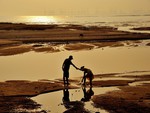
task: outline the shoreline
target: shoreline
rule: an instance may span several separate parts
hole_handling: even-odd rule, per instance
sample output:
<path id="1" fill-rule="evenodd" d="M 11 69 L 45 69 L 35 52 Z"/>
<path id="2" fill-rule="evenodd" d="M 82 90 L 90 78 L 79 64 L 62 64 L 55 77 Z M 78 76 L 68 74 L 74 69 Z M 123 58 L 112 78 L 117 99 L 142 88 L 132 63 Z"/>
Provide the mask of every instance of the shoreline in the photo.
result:
<path id="1" fill-rule="evenodd" d="M 129 76 L 130 79 L 132 78 L 133 80 L 122 80 L 123 77 L 127 78 L 126 73 L 122 76 L 120 76 L 120 80 L 116 79 L 117 80 L 111 79 L 113 80 L 104 80 L 102 79 L 111 78 L 116 78 L 116 74 L 117 75 L 121 73 L 110 73 L 108 74 L 103 74 L 95 75 L 95 79 L 93 82 L 93 88 L 104 87 L 102 88 L 109 87 L 117 87 L 121 90 L 113 91 L 99 95 L 94 95 L 91 100 L 96 106 L 104 109 L 110 112 L 119 112 L 117 111 L 124 112 L 131 112 L 136 113 L 137 111 L 142 113 L 146 113 L 150 110 L 149 101 L 150 103 L 149 99 L 150 93 L 149 95 L 150 88 L 149 90 L 150 83 L 145 83 L 143 82 L 145 81 L 149 81 L 150 79 L 150 75 L 146 75 L 138 76 L 133 75 Z M 60 79 L 58 80 L 51 80 L 31 81 L 17 80 L 13 80 L 2 82 L 0 84 L 1 84 L 0 91 L 0 101 L 1 99 L 0 105 L 4 104 L 6 102 L 12 107 L 11 110 L 17 110 L 16 107 L 20 105 L 21 104 L 21 109 L 26 109 L 29 113 L 31 109 L 36 111 L 38 106 L 38 110 L 42 105 L 39 103 L 34 102 L 31 98 L 44 93 L 50 93 L 64 89 L 63 81 Z M 70 83 L 72 83 L 67 87 L 70 89 L 77 89 L 81 87 L 82 86 L 78 83 L 80 82 L 80 78 L 75 78 L 77 79 L 70 79 Z M 138 86 L 138 84 L 134 86 L 129 85 L 140 81 L 144 83 Z M 11 109 L 7 109 L 3 106 L 1 106 L 1 112 L 7 111 L 7 112 Z M 21 103 L 19 102 L 23 101 L 21 100 L 27 101 L 28 98 L 30 103 L 31 101 L 30 105 L 29 103 Z M 84 109 L 84 106 L 78 106 L 79 107 L 83 107 L 82 109 L 84 112 L 88 112 Z M 87 82 L 87 84 L 86 88 L 90 87 L 88 86 L 89 82 Z M 10 97 L 12 101 L 7 102 Z M 24 108 L 27 104 L 29 108 Z M 75 112 L 72 108 L 71 112 Z M 126 106 L 128 109 L 128 111 L 126 111 Z M 12 106 L 11 103 L 15 103 Z M 42 112 L 45 109 L 41 109 Z M 133 107 L 130 106 L 132 103 Z M 77 101 L 77 103 L 80 102 L 81 101 Z M 70 112 L 71 111 L 69 109 L 68 112 Z"/>
<path id="2" fill-rule="evenodd" d="M 146 33 L 134 33 L 122 31 L 120 31 L 116 28 L 105 26 L 97 27 L 99 26 L 92 26 L 72 25 L 64 25 L 66 26 L 60 25 L 30 25 L 22 24 L 4 23 L 0 23 L 0 56 L 4 56 L 11 55 L 19 54 L 31 51 L 42 52 L 57 52 L 61 51 L 56 49 L 53 47 L 58 45 L 58 46 L 62 44 L 73 44 L 82 43 L 78 45 L 81 45 L 83 42 L 85 47 L 81 46 L 84 48 L 90 49 L 94 47 L 88 46 L 87 47 L 87 43 L 91 44 L 92 43 L 97 43 L 96 46 L 102 47 L 115 45 L 119 46 L 121 41 L 132 41 L 145 40 L 149 40 L 150 38 L 150 34 Z M 74 50 L 79 49 L 75 46 L 71 46 L 70 45 L 69 50 Z M 47 44 L 47 46 L 43 46 L 43 44 Z"/>
<path id="3" fill-rule="evenodd" d="M 90 50 L 95 48 L 112 47 L 120 47 L 126 45 L 136 47 L 140 45 L 140 40 L 150 39 L 150 34 L 146 33 L 132 33 L 128 32 L 120 31 L 115 28 L 109 27 L 98 27 L 92 26 L 88 28 L 84 26 L 76 25 L 71 25 L 67 27 L 53 26 L 36 25 L 14 24 L 7 23 L 3 24 L 0 23 L 0 56 L 7 56 L 19 54 L 28 52 L 32 51 L 39 52 L 60 52 L 59 46 L 64 44 L 63 49 L 70 51 L 75 50 L 83 50 L 87 49 Z M 131 72 L 129 77 L 126 72 L 121 76 L 118 75 L 121 73 L 111 73 L 101 74 L 95 75 L 95 78 L 93 82 L 93 87 L 111 87 L 115 86 L 119 88 L 119 91 L 114 91 L 101 95 L 94 95 L 90 101 L 92 101 L 96 107 L 103 108 L 110 112 L 119 112 L 126 113 L 130 112 L 135 113 L 139 112 L 142 113 L 149 113 L 150 109 L 150 88 L 149 90 L 150 83 L 146 83 L 145 81 L 150 81 L 150 74 L 146 74 L 144 75 L 139 72 L 140 75 L 135 75 Z M 43 109 L 40 109 L 42 105 L 32 100 L 31 97 L 33 97 L 44 93 L 55 92 L 59 90 L 63 90 L 64 88 L 62 78 L 57 80 L 41 80 L 37 81 L 17 80 L 11 80 L 0 82 L 0 112 L 23 112 L 20 110 L 24 110 L 27 112 L 48 112 Z M 71 83 L 68 88 L 70 89 L 79 88 L 81 87 L 80 80 L 80 78 L 73 78 L 69 79 Z M 83 112 L 88 113 L 84 107 L 84 103 L 80 101 L 76 102 L 79 106 L 74 107 L 81 108 Z M 73 109 L 65 112 L 75 112 L 75 109 Z M 144 46 L 150 46 L 149 42 Z M 143 82 L 143 84 L 136 84 L 139 82 Z M 87 87 L 89 87 L 88 84 L 87 82 Z"/>

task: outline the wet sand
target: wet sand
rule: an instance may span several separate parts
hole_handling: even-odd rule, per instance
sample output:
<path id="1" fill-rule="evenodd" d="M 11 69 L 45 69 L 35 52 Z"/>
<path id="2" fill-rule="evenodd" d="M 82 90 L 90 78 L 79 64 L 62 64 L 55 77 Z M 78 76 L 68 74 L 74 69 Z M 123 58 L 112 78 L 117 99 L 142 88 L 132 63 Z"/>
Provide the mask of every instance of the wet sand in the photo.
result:
<path id="1" fill-rule="evenodd" d="M 150 79 L 150 75 L 144 75 L 140 76 L 127 76 L 130 78 L 134 78 L 134 80 L 129 80 L 128 83 L 123 85 L 121 81 L 121 84 L 118 84 L 119 91 L 115 91 L 111 92 L 101 95 L 95 95 L 92 99 L 92 100 L 95 104 L 96 107 L 101 107 L 99 108 L 107 109 L 107 111 L 111 113 L 111 112 L 118 113 L 149 113 L 150 109 L 150 92 L 149 85 L 150 87 L 150 82 L 148 83 L 144 83 L 145 81 L 149 81 Z M 141 84 L 137 84 L 135 83 L 141 82 Z M 121 77 L 127 77 L 125 76 L 127 75 L 123 76 Z M 111 82 L 108 83 L 111 84 Z M 117 81 L 116 84 L 117 86 Z M 127 80 L 126 81 L 127 83 Z M 135 85 L 132 85 L 133 84 Z"/>
<path id="2" fill-rule="evenodd" d="M 144 33 L 133 33 L 122 31 L 117 30 L 117 28 L 109 27 L 105 26 L 105 27 L 90 26 L 72 25 L 32 25 L 20 24 L 4 23 L 0 23 L 0 55 L 2 56 L 19 54 L 31 51 L 42 52 L 57 52 L 61 51 L 57 48 L 58 45 L 63 44 L 67 44 L 64 48 L 67 50 L 74 50 L 89 49 L 93 49 L 94 46 L 102 47 L 111 46 L 122 46 L 124 45 L 118 41 L 135 40 L 133 41 L 145 39 L 150 39 L 150 34 Z M 47 45 L 43 44 L 47 43 Z M 90 45 L 88 44 L 86 43 L 90 43 Z"/>
<path id="3" fill-rule="evenodd" d="M 137 28 L 133 28 L 133 30 L 144 30 L 149 31 L 150 29 L 150 27 L 139 27 Z"/>
<path id="4" fill-rule="evenodd" d="M 121 90 L 117 91 L 114 91 L 99 95 L 95 95 L 92 97 L 92 101 L 93 101 L 96 107 L 102 108 L 106 110 L 111 113 L 112 112 L 128 113 L 132 112 L 133 113 L 148 113 L 150 110 L 150 88 L 149 90 L 150 83 L 145 83 L 138 85 L 130 85 L 139 82 L 150 81 L 150 75 L 146 75 L 136 76 L 134 75 L 128 76 L 125 74 L 119 77 L 120 73 L 113 73 L 111 74 L 105 74 L 95 75 L 95 77 L 93 81 L 93 88 L 96 87 L 111 87 L 115 86 L 119 88 Z M 31 110 L 34 110 L 34 112 L 41 112 L 45 110 L 40 109 L 37 109 L 41 107 L 40 103 L 37 103 L 30 99 L 30 98 L 40 94 L 45 93 L 56 91 L 65 89 L 64 88 L 64 87 L 62 79 L 58 79 L 60 80 L 51 80 L 29 81 L 25 81 L 21 80 L 1 82 L 0 85 L 1 85 L 0 90 L 0 105 L 2 105 L 0 108 L 1 112 L 9 112 L 23 110 L 21 111 L 26 110 L 26 112 L 31 112 Z M 78 110 L 79 113 L 82 111 L 83 112 L 89 112 L 84 109 L 84 103 L 81 101 L 76 101 L 68 103 L 74 106 L 73 109 L 70 109 L 66 110 L 66 113 L 72 112 L 76 112 Z M 76 78 L 74 79 L 70 79 L 70 83 L 71 83 L 68 88 L 70 89 L 75 88 L 80 88 L 81 86 L 80 82 L 81 78 Z M 6 104 L 10 106 L 10 110 L 6 108 Z M 89 83 L 87 80 L 87 84 L 86 87 L 89 87 Z M 115 76 L 118 75 L 117 77 Z M 109 80 L 106 79 L 108 78 Z"/>
<path id="5" fill-rule="evenodd" d="M 1 23 L 0 26 L 0 55 L 5 56 L 19 54 L 31 51 L 40 52 L 58 52 L 64 50 L 81 50 L 108 47 L 115 47 L 127 45 L 134 46 L 138 46 L 139 40 L 146 39 L 150 39 L 150 34 L 132 33 L 122 31 L 118 31 L 117 28 L 107 27 L 86 27 L 78 25 L 68 25 L 66 28 L 66 25 L 62 26 L 54 25 L 48 26 L 32 25 Z M 100 74 L 95 76 L 93 83 L 93 87 L 109 87 L 116 86 L 121 89 L 118 91 L 114 91 L 101 95 L 95 95 L 91 98 L 96 107 L 103 108 L 109 112 L 116 113 L 149 113 L 150 109 L 150 88 L 149 90 L 150 83 L 148 83 L 137 85 L 130 85 L 139 82 L 150 81 L 150 75 L 144 75 L 138 76 L 132 75 L 128 76 L 125 74 L 119 77 L 120 73 L 111 73 L 109 74 Z M 46 112 L 45 110 L 39 109 L 41 105 L 33 101 L 31 97 L 44 93 L 56 91 L 65 89 L 61 78 L 58 80 L 41 80 L 39 81 L 11 80 L 3 82 L 0 82 L 0 112 L 19 112 L 23 111 L 30 112 Z M 75 112 L 89 112 L 84 109 L 84 103 L 80 102 L 72 103 L 69 104 L 78 105 L 73 108 L 75 109 L 68 110 L 64 113 Z M 71 78 L 69 88 L 80 88 L 82 84 L 79 84 L 81 78 Z M 146 46 L 150 46 L 149 42 Z M 130 39 L 133 42 L 129 42 Z M 89 83 L 87 82 L 87 88 Z M 63 45 L 63 49 L 61 48 Z"/>

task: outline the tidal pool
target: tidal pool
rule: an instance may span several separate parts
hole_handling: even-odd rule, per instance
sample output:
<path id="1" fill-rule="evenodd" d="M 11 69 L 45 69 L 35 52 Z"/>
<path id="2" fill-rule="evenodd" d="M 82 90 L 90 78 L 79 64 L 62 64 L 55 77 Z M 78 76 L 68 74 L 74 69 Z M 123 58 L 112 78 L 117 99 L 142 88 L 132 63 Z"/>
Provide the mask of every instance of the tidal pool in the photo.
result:
<path id="1" fill-rule="evenodd" d="M 109 113 L 105 110 L 100 108 L 96 108 L 96 107 L 92 101 L 91 100 L 92 96 L 100 94 L 103 94 L 110 91 L 119 90 L 117 87 L 111 87 L 95 88 L 91 88 L 93 89 L 83 87 L 79 89 L 70 89 L 64 88 L 64 90 L 54 92 L 43 94 L 40 95 L 32 98 L 32 100 L 33 100 L 39 104 L 41 104 L 41 109 L 44 110 L 49 113 L 61 113 L 65 111 L 74 107 L 76 103 L 77 105 L 78 103 L 76 102 L 80 102 L 83 103 L 83 108 L 91 113 L 99 112 L 102 113 Z M 87 97 L 89 98 L 88 99 L 86 98 L 85 100 L 85 94 L 89 94 L 88 95 L 91 93 L 88 92 L 92 92 L 91 95 Z M 67 100 L 64 99 L 68 98 L 67 99 Z"/>
<path id="2" fill-rule="evenodd" d="M 149 61 L 150 55 L 150 46 L 146 46 L 142 43 L 137 43 L 138 46 L 130 46 L 130 45 L 118 47 L 109 47 L 97 48 L 90 50 L 70 51 L 64 50 L 60 52 L 51 53 L 47 53 L 41 52 L 42 53 L 34 52 L 30 52 L 22 54 L 10 56 L 0 56 L 0 74 L 1 76 L 0 81 L 11 80 L 30 80 L 49 79 L 53 79 L 62 78 L 62 64 L 65 59 L 69 57 L 69 55 L 73 55 L 74 58 L 72 62 L 78 67 L 84 66 L 91 69 L 92 70 L 94 74 L 115 73 L 123 73 L 135 71 L 145 71 L 149 70 L 150 64 L 150 59 Z M 84 74 L 82 72 L 71 67 L 70 70 L 70 78 L 75 77 L 80 77 Z"/>

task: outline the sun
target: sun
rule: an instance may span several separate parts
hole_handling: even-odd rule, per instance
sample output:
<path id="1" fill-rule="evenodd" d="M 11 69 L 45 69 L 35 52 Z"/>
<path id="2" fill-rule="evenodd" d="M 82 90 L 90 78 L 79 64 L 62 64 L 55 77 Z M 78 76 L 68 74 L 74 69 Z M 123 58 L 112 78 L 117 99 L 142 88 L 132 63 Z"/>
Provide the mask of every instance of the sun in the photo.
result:
<path id="1" fill-rule="evenodd" d="M 52 16 L 27 16 L 25 17 L 27 22 L 29 23 L 42 24 L 47 24 L 56 23 L 56 19 Z"/>

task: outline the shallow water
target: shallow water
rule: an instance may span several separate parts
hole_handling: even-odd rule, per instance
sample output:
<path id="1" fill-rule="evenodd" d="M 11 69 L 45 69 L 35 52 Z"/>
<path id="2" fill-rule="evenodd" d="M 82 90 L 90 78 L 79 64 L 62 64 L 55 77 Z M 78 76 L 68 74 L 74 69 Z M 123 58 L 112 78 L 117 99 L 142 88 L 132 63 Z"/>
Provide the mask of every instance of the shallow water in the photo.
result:
<path id="1" fill-rule="evenodd" d="M 150 81 L 136 81 L 138 82 L 129 83 L 129 86 L 137 86 L 145 84 L 149 84 L 150 82 Z"/>
<path id="2" fill-rule="evenodd" d="M 130 28 L 139 27 L 149 27 L 150 25 L 150 15 L 116 15 L 98 16 L 96 13 L 96 16 L 89 15 L 89 16 L 69 16 L 34 16 L 0 16 L 0 22 L 6 22 L 17 23 L 34 24 L 56 24 L 60 25 L 65 24 L 76 24 L 88 26 L 108 26 L 117 27 L 119 30 L 133 32 L 150 33 L 149 29 L 148 31 L 137 30 L 139 31 L 134 30 L 130 30 Z"/>
<path id="3" fill-rule="evenodd" d="M 1 76 L 0 81 L 9 80 L 30 80 L 49 79 L 53 79 L 62 78 L 62 64 L 65 58 L 68 58 L 69 55 L 73 55 L 74 58 L 72 62 L 78 67 L 84 66 L 91 69 L 92 70 L 94 74 L 115 73 L 124 73 L 132 71 L 145 71 L 149 70 L 150 64 L 150 52 L 147 52 L 150 50 L 150 46 L 145 46 L 144 42 L 135 44 L 140 46 L 133 46 L 129 45 L 118 47 L 109 47 L 99 48 L 91 50 L 73 51 L 67 51 L 67 50 L 59 52 L 53 53 L 42 53 L 30 52 L 22 54 L 10 56 L 0 56 L 0 74 Z M 70 78 L 75 77 L 80 77 L 84 74 L 82 72 L 77 70 L 72 67 L 70 69 Z M 145 42 L 147 43 L 150 41 L 148 40 Z"/>
<path id="4" fill-rule="evenodd" d="M 123 27 L 121 26 L 121 27 L 118 27 L 118 30 L 122 31 L 133 32 L 133 33 L 150 33 L 150 30 L 133 30 L 132 28 L 134 28 L 133 26 L 125 26 L 125 27 Z M 136 27 L 135 28 L 136 28 Z"/>
<path id="5" fill-rule="evenodd" d="M 107 77 L 105 78 L 94 78 L 95 82 L 97 80 L 105 81 L 110 80 L 136 80 L 133 78 L 121 77 Z"/>
<path id="6" fill-rule="evenodd" d="M 65 101 L 63 99 L 65 92 L 64 94 L 62 90 L 60 91 L 59 91 L 43 94 L 40 95 L 32 98 L 33 100 L 37 102 L 37 103 L 42 105 L 41 108 L 43 110 L 47 111 L 49 113 L 49 112 L 54 113 L 61 113 L 67 110 L 67 107 L 73 107 L 73 105 L 66 105 Z M 68 102 L 74 102 L 81 101 L 81 99 L 83 100 L 84 96 L 84 95 L 82 88 L 80 89 L 68 89 L 69 96 L 69 100 L 71 100 Z M 109 113 L 103 109 L 97 108 L 95 107 L 93 102 L 90 99 L 89 101 L 85 101 L 87 102 L 82 101 L 84 104 L 84 108 L 92 113 L 98 112 L 103 113 Z M 116 87 L 105 87 L 101 88 L 92 88 L 92 90 L 94 93 L 94 95 L 103 94 L 107 92 L 115 90 L 120 90 Z M 89 92 L 87 91 L 91 88 L 86 88 L 84 91 Z M 91 97 L 92 98 L 93 94 Z"/>

